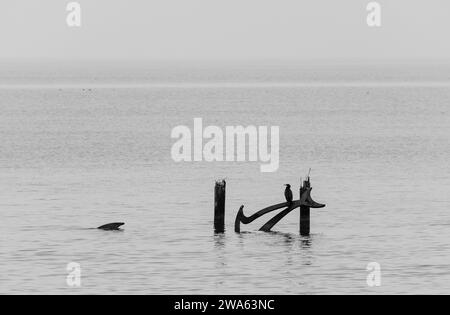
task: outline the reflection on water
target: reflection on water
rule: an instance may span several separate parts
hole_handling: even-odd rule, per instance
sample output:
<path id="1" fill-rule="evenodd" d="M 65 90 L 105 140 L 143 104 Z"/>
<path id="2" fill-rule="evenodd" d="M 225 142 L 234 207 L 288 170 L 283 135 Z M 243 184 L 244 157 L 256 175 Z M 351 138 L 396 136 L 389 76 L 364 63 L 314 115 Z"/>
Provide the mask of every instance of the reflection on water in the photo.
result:
<path id="1" fill-rule="evenodd" d="M 214 245 L 214 250 L 212 254 L 215 268 L 211 276 L 215 278 L 218 289 L 226 290 L 230 281 L 241 281 L 246 278 L 251 283 L 255 282 L 251 278 L 257 275 L 259 281 L 266 283 L 265 286 L 270 287 L 276 286 L 278 283 L 286 281 L 290 283 L 293 288 L 298 288 L 302 282 L 297 279 L 299 266 L 311 267 L 313 263 L 312 254 L 313 256 L 312 247 L 314 236 L 305 237 L 294 233 L 288 233 L 277 231 L 267 233 L 258 231 L 246 231 L 241 233 L 215 234 L 212 238 Z M 240 284 L 241 289 L 248 286 L 248 292 L 259 289 L 251 288 L 247 282 L 246 284 Z M 278 278 L 281 274 L 283 278 Z"/>

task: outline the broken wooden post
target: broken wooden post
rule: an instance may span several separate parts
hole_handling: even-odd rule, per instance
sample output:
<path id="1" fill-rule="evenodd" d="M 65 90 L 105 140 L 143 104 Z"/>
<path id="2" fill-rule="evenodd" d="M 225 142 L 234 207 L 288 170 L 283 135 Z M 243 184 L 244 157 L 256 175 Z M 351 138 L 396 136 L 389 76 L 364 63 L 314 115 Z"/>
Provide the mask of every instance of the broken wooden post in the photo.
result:
<path id="1" fill-rule="evenodd" d="M 301 205 L 300 208 L 300 235 L 303 236 L 309 236 L 310 234 L 310 207 L 305 205 Z M 303 182 L 303 184 L 300 189 L 300 200 L 302 200 L 303 194 L 307 193 L 308 192 L 308 188 L 310 188 L 310 179 L 308 176 L 308 179 Z"/>
<path id="2" fill-rule="evenodd" d="M 217 181 L 215 187 L 215 201 L 214 206 L 215 204 L 214 213 L 214 227 L 215 233 L 225 233 L 225 211 L 226 189 L 226 180 Z"/>

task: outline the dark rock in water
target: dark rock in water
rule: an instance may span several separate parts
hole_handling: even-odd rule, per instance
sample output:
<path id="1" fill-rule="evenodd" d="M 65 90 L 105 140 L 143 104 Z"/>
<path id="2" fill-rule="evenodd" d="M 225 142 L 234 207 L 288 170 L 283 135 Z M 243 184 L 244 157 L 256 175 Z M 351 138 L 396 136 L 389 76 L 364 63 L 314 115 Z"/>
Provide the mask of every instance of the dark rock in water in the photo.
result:
<path id="1" fill-rule="evenodd" d="M 102 230 L 109 231 L 120 230 L 120 227 L 124 225 L 126 223 L 108 223 L 110 224 L 103 225 L 97 228 Z"/>

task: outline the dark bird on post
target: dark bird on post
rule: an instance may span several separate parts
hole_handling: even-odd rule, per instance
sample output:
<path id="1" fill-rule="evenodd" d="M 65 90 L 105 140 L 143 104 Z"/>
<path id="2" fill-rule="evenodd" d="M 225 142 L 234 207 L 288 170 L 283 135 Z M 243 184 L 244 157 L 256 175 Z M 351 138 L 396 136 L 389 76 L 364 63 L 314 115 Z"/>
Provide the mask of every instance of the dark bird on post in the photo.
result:
<path id="1" fill-rule="evenodd" d="M 284 192 L 286 200 L 288 203 L 292 203 L 293 201 L 293 194 L 291 189 L 291 185 L 287 184 L 284 186 L 286 186 L 285 193 Z"/>

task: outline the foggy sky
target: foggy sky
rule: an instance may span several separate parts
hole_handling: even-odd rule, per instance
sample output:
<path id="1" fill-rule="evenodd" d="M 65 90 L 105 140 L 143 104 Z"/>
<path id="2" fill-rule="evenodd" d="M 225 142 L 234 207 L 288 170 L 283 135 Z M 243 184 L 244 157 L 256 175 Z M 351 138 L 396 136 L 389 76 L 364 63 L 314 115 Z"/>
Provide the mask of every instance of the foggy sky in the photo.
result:
<path id="1" fill-rule="evenodd" d="M 68 28 L 66 24 L 66 6 L 69 0 L 0 0 L 0 60 L 15 59 L 65 59 L 70 60 L 97 59 L 148 60 L 221 59 L 225 60 L 242 59 L 292 59 L 299 60 L 318 59 L 341 60 L 450 60 L 450 43 L 448 39 L 450 27 L 450 0 L 378 0 L 382 7 L 382 28 L 369 28 L 366 23 L 366 6 L 370 0 L 208 0 L 78 0 L 82 7 L 82 27 L 78 29 Z"/>

